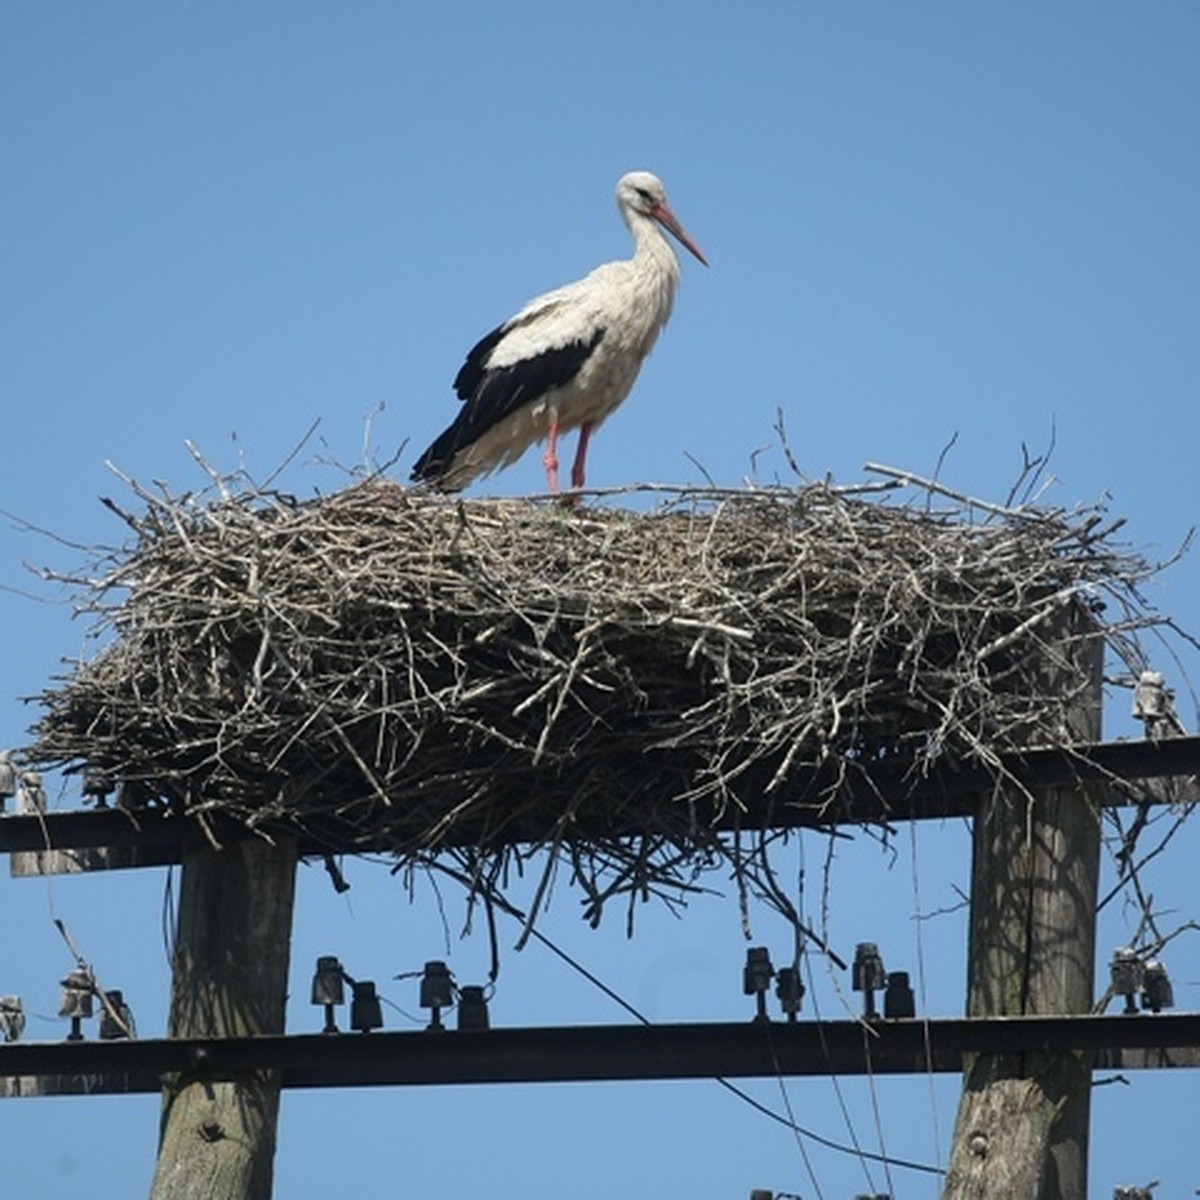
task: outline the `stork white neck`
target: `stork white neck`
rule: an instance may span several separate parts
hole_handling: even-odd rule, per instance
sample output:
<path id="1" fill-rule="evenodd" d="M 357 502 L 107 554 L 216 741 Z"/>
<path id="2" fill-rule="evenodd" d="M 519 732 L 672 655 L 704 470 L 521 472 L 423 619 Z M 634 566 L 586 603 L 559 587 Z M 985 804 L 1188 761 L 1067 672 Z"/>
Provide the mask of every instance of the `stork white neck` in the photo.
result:
<path id="1" fill-rule="evenodd" d="M 643 335 L 636 340 L 643 355 L 647 353 L 657 334 L 669 317 L 681 272 L 679 261 L 663 232 L 669 232 L 703 264 L 706 260 L 667 205 L 664 188 L 660 180 L 649 172 L 636 171 L 624 175 L 617 184 L 616 195 L 619 210 L 635 241 L 635 252 L 630 262 L 634 308 L 638 315 L 634 321 L 645 326 Z"/>
<path id="2" fill-rule="evenodd" d="M 634 260 L 644 264 L 643 271 L 662 276 L 673 294 L 681 276 L 681 270 L 676 252 L 669 242 L 657 220 L 653 216 L 622 205 L 622 214 L 635 242 Z"/>

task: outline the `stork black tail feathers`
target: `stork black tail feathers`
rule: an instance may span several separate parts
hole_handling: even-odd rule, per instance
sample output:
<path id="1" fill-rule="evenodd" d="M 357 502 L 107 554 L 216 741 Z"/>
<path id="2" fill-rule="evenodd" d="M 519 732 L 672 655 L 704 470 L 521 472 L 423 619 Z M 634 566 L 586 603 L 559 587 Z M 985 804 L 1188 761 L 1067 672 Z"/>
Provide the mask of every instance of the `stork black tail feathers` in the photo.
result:
<path id="1" fill-rule="evenodd" d="M 461 449 L 459 432 L 453 423 L 430 445 L 416 461 L 410 474 L 410 479 L 415 483 L 423 483 L 440 490 L 457 491 L 461 488 L 446 484 L 446 477 L 457 452 Z"/>

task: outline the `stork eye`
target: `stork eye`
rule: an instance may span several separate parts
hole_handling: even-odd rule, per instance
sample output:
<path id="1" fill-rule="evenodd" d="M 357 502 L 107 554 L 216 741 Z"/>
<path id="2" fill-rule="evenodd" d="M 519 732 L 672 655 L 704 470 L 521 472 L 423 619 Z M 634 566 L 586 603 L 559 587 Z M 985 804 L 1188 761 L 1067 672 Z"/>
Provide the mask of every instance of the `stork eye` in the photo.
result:
<path id="1" fill-rule="evenodd" d="M 640 199 L 648 205 L 652 205 L 654 202 L 653 197 L 647 189 L 640 187 L 635 188 L 635 189 Z"/>

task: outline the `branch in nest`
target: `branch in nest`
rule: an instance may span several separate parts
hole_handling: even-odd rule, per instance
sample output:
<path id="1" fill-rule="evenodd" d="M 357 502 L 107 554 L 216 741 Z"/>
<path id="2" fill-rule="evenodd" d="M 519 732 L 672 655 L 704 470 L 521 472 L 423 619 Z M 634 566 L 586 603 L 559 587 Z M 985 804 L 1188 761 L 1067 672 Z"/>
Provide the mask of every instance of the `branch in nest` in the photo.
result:
<path id="1" fill-rule="evenodd" d="M 597 507 L 571 511 L 526 500 L 449 500 L 373 479 L 309 503 L 210 474 L 209 494 L 174 496 L 127 481 L 146 513 L 119 513 L 135 540 L 76 576 L 82 608 L 96 615 L 106 649 L 45 695 L 32 759 L 141 783 L 182 810 L 223 812 L 256 827 L 280 819 L 329 837 L 332 850 L 389 841 L 399 862 L 423 861 L 464 840 L 501 866 L 512 861 L 514 840 L 554 850 L 597 917 L 613 897 L 686 893 L 702 870 L 770 872 L 713 831 L 714 817 L 769 790 L 785 804 L 837 805 L 839 779 L 880 759 L 911 763 L 914 778 L 936 761 L 994 763 L 1003 748 L 1065 740 L 1081 678 L 1050 692 L 1045 671 L 1067 619 L 1133 664 L 1140 629 L 1165 627 L 1138 594 L 1148 564 L 1106 539 L 1100 513 L 989 504 L 907 472 L 872 466 L 888 480 L 855 488 L 813 483 L 795 489 L 643 488 L 661 499 L 649 514 Z M 796 784 L 818 765 L 834 768 L 829 793 L 806 797 Z M 1116 611 L 1107 625 L 1092 602 L 1103 596 Z M 916 499 L 899 503 L 903 482 Z"/>

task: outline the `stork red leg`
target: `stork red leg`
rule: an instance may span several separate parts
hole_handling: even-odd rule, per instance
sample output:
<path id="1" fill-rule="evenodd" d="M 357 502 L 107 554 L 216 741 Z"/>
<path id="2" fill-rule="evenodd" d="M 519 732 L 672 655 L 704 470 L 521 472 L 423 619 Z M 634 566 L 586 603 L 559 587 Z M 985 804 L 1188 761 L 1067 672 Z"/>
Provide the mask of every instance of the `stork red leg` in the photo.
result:
<path id="1" fill-rule="evenodd" d="M 592 423 L 588 422 L 581 426 L 576 454 L 573 462 L 571 474 L 571 483 L 573 488 L 582 489 L 585 484 L 585 461 L 587 449 L 593 427 Z"/>
<path id="2" fill-rule="evenodd" d="M 559 433 L 559 423 L 557 414 L 552 416 L 547 435 L 547 446 L 543 456 L 543 462 L 547 475 L 548 489 L 550 493 L 556 494 L 560 492 L 558 477 L 559 460 L 557 453 L 557 444 Z"/>

